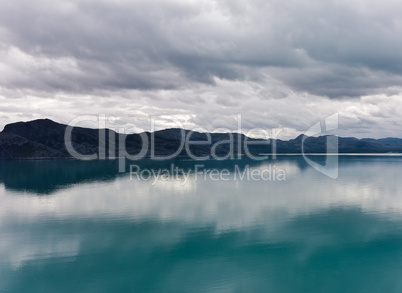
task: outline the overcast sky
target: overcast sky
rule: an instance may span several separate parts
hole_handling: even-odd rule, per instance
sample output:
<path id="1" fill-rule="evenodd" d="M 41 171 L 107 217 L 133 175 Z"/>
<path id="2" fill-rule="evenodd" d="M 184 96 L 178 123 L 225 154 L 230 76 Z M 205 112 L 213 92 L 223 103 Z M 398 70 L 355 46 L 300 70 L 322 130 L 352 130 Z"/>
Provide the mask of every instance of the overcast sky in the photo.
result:
<path id="1" fill-rule="evenodd" d="M 340 127 L 339 134 L 343 136 L 372 137 L 402 136 L 402 2 L 398 0 L 322 0 L 318 1 L 286 0 L 165 1 L 37 0 L 0 0 L 0 128 L 11 122 L 45 118 L 67 123 L 79 115 L 103 113 L 117 117 L 107 125 L 113 127 L 124 127 L 130 131 L 150 130 L 150 116 L 175 117 L 185 128 L 213 130 L 220 128 L 237 129 L 236 117 L 241 114 L 242 128 L 278 129 L 281 138 L 294 137 L 325 117 L 338 112 Z M 172 124 L 158 119 L 158 128 L 168 127 Z"/>

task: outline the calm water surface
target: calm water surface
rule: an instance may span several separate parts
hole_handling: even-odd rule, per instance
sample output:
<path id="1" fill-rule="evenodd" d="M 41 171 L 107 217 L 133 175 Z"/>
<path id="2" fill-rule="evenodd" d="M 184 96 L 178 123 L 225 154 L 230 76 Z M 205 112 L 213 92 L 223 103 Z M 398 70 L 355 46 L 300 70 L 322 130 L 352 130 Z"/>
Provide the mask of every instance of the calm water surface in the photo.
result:
<path id="1" fill-rule="evenodd" d="M 384 156 L 341 156 L 339 164 L 339 178 L 334 180 L 325 176 L 308 166 L 300 156 L 279 156 L 276 160 L 254 161 L 211 161 L 197 162 L 183 161 L 155 162 L 145 161 L 136 163 L 141 170 L 157 170 L 170 169 L 172 165 L 192 171 L 184 183 L 186 173 L 175 176 L 171 173 L 156 181 L 154 177 L 138 178 L 117 172 L 116 162 L 34 161 L 16 162 L 0 161 L 0 292 L 349 292 L 402 292 L 402 157 Z M 269 170 L 285 170 L 287 180 L 252 180 L 233 176 L 240 170 Z M 193 172 L 200 168 L 204 170 L 225 170 L 225 180 L 215 180 Z"/>

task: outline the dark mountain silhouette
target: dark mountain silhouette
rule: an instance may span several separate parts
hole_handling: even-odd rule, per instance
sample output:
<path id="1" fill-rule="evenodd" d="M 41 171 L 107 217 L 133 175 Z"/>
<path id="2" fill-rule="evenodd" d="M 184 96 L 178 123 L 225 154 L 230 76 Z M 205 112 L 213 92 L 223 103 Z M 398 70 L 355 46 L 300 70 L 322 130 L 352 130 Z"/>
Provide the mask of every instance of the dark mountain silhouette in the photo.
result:
<path id="1" fill-rule="evenodd" d="M 29 140 L 21 136 L 16 135 L 7 133 L 0 133 L 0 159 L 30 158 L 53 158 L 64 157 L 65 155 L 56 150 L 52 148 L 37 142 Z"/>
<path id="2" fill-rule="evenodd" d="M 249 152 L 251 154 L 272 153 L 273 147 L 277 154 L 296 153 L 302 153 L 303 134 L 289 141 L 279 140 L 271 140 L 253 139 L 237 133 L 203 133 L 175 128 L 158 131 L 152 133 L 148 132 L 137 134 L 119 134 L 109 129 L 95 129 L 79 127 L 72 127 L 46 119 L 33 120 L 35 121 L 13 123 L 6 125 L 0 135 L 0 159 L 62 158 L 72 158 L 71 154 L 66 150 L 65 131 L 71 129 L 71 139 L 68 141 L 76 152 L 83 155 L 94 155 L 98 158 L 113 158 L 119 156 L 133 157 L 138 154 L 144 157 L 154 156 L 159 157 L 172 155 L 185 157 L 190 155 L 183 147 L 186 142 L 191 154 L 198 158 L 214 154 L 221 158 L 229 155 Z M 372 139 L 368 138 L 360 139 L 349 137 L 338 137 L 339 153 L 402 153 L 402 139 L 396 138 Z M 308 137 L 304 140 L 304 152 L 309 153 L 326 153 L 328 136 Z M 244 149 L 246 139 L 248 143 L 248 148 Z"/>

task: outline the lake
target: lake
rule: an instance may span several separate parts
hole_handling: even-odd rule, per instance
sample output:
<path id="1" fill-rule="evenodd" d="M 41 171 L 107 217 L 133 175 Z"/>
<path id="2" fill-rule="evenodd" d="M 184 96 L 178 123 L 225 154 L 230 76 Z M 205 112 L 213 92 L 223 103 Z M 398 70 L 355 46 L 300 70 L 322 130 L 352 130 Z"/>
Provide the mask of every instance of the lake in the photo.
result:
<path id="1" fill-rule="evenodd" d="M 310 292 L 402 292 L 402 156 L 339 156 L 339 175 L 337 179 L 327 177 L 314 169 L 300 156 L 280 156 L 260 161 L 244 159 L 237 161 L 200 161 L 174 160 L 161 162 L 144 160 L 133 163 L 132 172 L 118 173 L 117 161 L 0 161 L 0 292 Z M 323 156 L 316 156 L 317 161 L 323 160 Z"/>

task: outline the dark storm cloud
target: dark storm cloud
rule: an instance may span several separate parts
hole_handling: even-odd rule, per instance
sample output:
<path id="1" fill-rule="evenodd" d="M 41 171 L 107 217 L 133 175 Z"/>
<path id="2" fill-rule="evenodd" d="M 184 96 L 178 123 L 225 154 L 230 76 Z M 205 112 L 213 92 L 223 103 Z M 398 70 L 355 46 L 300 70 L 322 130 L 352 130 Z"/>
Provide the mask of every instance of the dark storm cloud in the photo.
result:
<path id="1" fill-rule="evenodd" d="M 1 82 L 2 87 L 83 92 L 99 89 L 170 89 L 188 87 L 196 83 L 214 84 L 214 77 L 231 80 L 259 80 L 262 71 L 297 90 L 330 97 L 357 96 L 381 91 L 391 86 L 400 86 L 402 73 L 402 20 L 399 13 L 402 9 L 402 4 L 395 1 L 376 2 L 372 1 L 248 1 L 84 1 L 16 0 L 0 2 L 0 37 L 2 54 L 7 56 L 2 61 L 6 69 L 13 74 L 7 75 Z M 31 59 L 31 63 L 19 60 L 23 57 Z"/>

